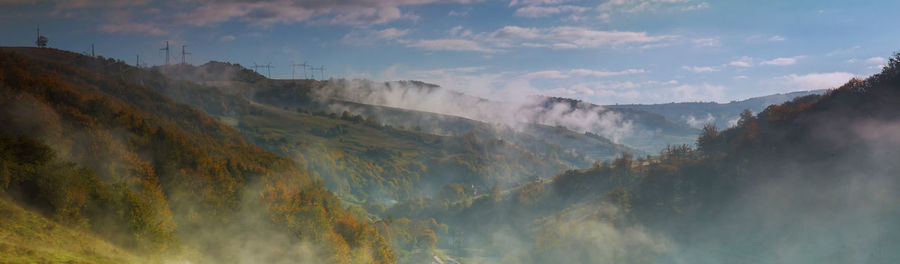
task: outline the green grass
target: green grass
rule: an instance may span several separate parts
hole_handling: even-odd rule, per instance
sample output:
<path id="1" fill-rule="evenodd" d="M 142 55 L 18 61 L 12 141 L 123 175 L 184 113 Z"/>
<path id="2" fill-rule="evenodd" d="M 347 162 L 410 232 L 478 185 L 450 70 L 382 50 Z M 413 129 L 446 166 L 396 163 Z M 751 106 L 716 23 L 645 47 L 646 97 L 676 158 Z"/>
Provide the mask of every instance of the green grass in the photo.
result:
<path id="1" fill-rule="evenodd" d="M 125 250 L 118 248 L 99 238 L 88 233 L 58 224 L 38 214 L 28 211 L 17 205 L 5 199 L 0 199 L 0 263 L 144 263 L 148 260 L 139 257 Z"/>

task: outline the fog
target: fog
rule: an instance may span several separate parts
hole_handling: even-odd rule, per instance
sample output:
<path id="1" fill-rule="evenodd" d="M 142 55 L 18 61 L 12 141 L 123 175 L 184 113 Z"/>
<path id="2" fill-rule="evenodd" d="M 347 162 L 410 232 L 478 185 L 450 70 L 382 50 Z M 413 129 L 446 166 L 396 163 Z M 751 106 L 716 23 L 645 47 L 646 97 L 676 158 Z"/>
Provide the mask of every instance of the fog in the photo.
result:
<path id="1" fill-rule="evenodd" d="M 573 105 L 566 101 L 554 102 L 545 97 L 531 96 L 519 96 L 500 102 L 471 96 L 447 89 L 410 82 L 393 82 L 379 83 L 363 80 L 330 79 L 325 86 L 314 90 L 314 95 L 321 103 L 334 99 L 374 105 L 407 109 L 462 117 L 520 130 L 532 123 L 553 126 L 561 126 L 580 133 L 591 132 L 605 136 L 617 142 L 623 137 L 632 133 L 633 128 L 631 120 L 625 120 L 615 112 L 607 111 L 602 107 L 582 102 Z"/>

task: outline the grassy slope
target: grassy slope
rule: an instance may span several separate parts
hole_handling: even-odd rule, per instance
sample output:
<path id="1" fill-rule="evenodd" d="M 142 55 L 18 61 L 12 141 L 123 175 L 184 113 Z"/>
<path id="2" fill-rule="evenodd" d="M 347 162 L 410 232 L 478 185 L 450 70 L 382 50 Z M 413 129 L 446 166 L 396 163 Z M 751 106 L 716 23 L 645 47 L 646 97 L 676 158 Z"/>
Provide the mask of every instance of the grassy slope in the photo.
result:
<path id="1" fill-rule="evenodd" d="M 60 50 L 25 48 L 0 48 L 5 74 L 0 81 L 7 81 L 3 95 L 19 93 L 36 97 L 39 103 L 47 105 L 46 110 L 60 116 L 66 128 L 79 132 L 87 126 L 100 132 L 116 131 L 126 139 L 122 152 L 126 152 L 126 157 L 144 165 L 149 178 L 160 176 L 160 184 L 148 184 L 162 197 L 151 201 L 160 201 L 161 207 L 171 204 L 178 229 L 174 231 L 188 247 L 195 246 L 213 253 L 222 248 L 220 241 L 204 241 L 204 235 L 230 235 L 219 231 L 229 231 L 230 220 L 239 218 L 238 203 L 244 198 L 263 214 L 267 208 L 271 222 L 261 223 L 257 226 L 241 226 L 241 230 L 249 228 L 258 232 L 266 228 L 277 228 L 287 236 L 319 241 L 337 263 L 373 256 L 390 260 L 389 251 L 379 247 L 380 237 L 365 222 L 352 218 L 331 193 L 316 185 L 310 185 L 305 171 L 297 170 L 289 160 L 245 142 L 238 130 L 219 122 L 194 107 L 176 102 L 153 89 L 165 88 L 171 83 L 157 73 L 158 78 L 124 79 L 134 73 L 147 73 L 119 62 L 92 58 Z M 107 158 L 96 156 L 113 150 L 100 143 L 85 160 L 100 164 L 90 168 L 102 175 Z M 312 212 L 313 217 L 300 216 L 302 223 L 288 222 L 304 212 Z M 210 256 L 228 259 L 231 252 L 216 252 L 221 254 L 209 253 Z M 70 133 L 59 133 L 66 142 L 75 142 Z M 263 181 L 267 184 L 263 190 L 247 187 Z M 141 209 L 124 212 L 137 220 Z M 145 223 L 156 224 L 155 219 L 147 221 L 129 221 L 132 225 Z M 312 228 L 319 233 L 302 232 L 302 228 Z M 92 139 L 103 143 L 111 140 L 103 138 Z M 300 239 L 283 242 L 288 245 Z M 26 256 L 23 261 L 36 259 Z M 139 77 L 153 77 L 151 73 Z"/>
<path id="2" fill-rule="evenodd" d="M 140 258 L 127 251 L 112 245 L 100 238 L 82 231 L 60 225 L 38 214 L 29 211 L 5 199 L 0 199 L 0 216 L 0 262 L 7 263 L 145 263 L 145 259 Z"/>

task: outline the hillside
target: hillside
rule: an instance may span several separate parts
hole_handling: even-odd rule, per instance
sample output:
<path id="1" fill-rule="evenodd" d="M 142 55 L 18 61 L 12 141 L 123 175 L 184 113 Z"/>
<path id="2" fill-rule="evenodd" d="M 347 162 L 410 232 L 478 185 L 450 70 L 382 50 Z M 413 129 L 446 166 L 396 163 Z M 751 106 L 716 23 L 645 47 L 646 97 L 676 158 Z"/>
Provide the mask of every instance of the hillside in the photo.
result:
<path id="1" fill-rule="evenodd" d="M 128 262 L 132 259 L 200 262 L 422 263 L 438 259 L 468 263 L 725 263 L 891 263 L 900 260 L 899 208 L 893 204 L 900 199 L 900 161 L 895 154 L 900 147 L 900 54 L 894 56 L 882 72 L 863 80 L 854 80 L 823 95 L 805 95 L 754 113 L 742 111 L 734 127 L 721 131 L 710 125 L 699 131 L 669 121 L 665 116 L 639 110 L 606 108 L 564 98 L 543 98 L 529 117 L 578 115 L 590 120 L 585 127 L 611 122 L 673 138 L 647 142 L 647 146 L 659 146 L 664 141 L 697 143 L 665 146 L 659 155 L 627 155 L 628 149 L 601 135 L 569 129 L 565 123 L 500 126 L 452 115 L 341 100 L 272 101 L 300 90 L 342 83 L 258 79 L 249 71 L 238 72 L 236 79 L 221 80 L 211 76 L 241 67 L 232 64 L 196 82 L 166 77 L 178 68 L 140 69 L 115 61 L 49 49 L 3 48 L 0 53 L 0 143 L 0 210 L 8 212 L 0 235 L 23 244 L 0 243 L 0 258 L 24 261 Z M 593 163 L 587 157 L 617 157 Z M 645 135 L 622 134 L 621 141 Z M 402 128 L 387 123 L 408 122 Z M 60 241 L 48 245 L 32 241 Z"/>
<path id="2" fill-rule="evenodd" d="M 76 221 L 92 223 L 85 227 L 106 239 L 127 238 L 113 243 L 129 249 L 142 250 L 140 254 L 178 256 L 185 252 L 199 251 L 201 262 L 237 257 L 250 260 L 325 259 L 329 262 L 389 262 L 395 256 L 405 263 L 430 258 L 431 251 L 422 238 L 406 239 L 413 232 L 425 232 L 446 238 L 439 222 L 423 226 L 423 221 L 391 223 L 402 227 L 384 228 L 385 223 L 366 221 L 383 217 L 384 207 L 403 199 L 437 194 L 448 184 L 471 186 L 483 191 L 493 186 L 512 186 L 536 177 L 548 177 L 571 166 L 589 166 L 591 161 L 551 144 L 534 142 L 522 146 L 474 132 L 457 135 L 438 135 L 386 126 L 355 115 L 299 112 L 252 102 L 238 94 L 223 92 L 218 88 L 168 78 L 156 70 L 139 69 L 115 61 L 49 49 L 5 48 L 5 86 L 10 92 L 5 104 L 12 135 L 36 135 L 38 141 L 53 146 L 61 160 L 85 167 L 85 175 L 98 175 L 99 181 L 85 180 L 100 190 L 102 200 L 87 200 L 74 208 L 96 208 L 95 204 L 136 198 L 103 206 L 125 206 L 147 199 L 146 206 L 160 211 L 141 216 L 145 209 L 131 211 L 105 207 L 69 216 Z M 27 179 L 23 182 L 12 181 L 7 193 L 33 193 Z M 93 223 L 114 211 L 121 221 Z M 138 185 L 141 195 L 133 196 L 131 186 Z M 240 231 L 253 226 L 254 234 Z M 253 248 L 265 244 L 263 252 Z M 542 148 L 534 153 L 525 148 Z M 148 226 L 128 226 L 133 222 Z M 22 117 L 46 116 L 38 119 Z M 24 203 L 45 203 L 38 200 Z M 334 191 L 340 199 L 324 188 Z"/>
<path id="3" fill-rule="evenodd" d="M 300 259 L 319 259 L 340 263 L 374 262 L 391 263 L 394 257 L 383 238 L 365 221 L 357 218 L 345 208 L 335 196 L 301 170 L 304 165 L 246 143 L 238 131 L 188 105 L 177 103 L 141 82 L 129 82 L 103 73 L 123 74 L 138 70 L 115 60 L 90 57 L 52 49 L 4 48 L 0 51 L 0 82 L 2 89 L 0 119 L 5 124 L 0 131 L 2 166 L 0 181 L 3 194 L 19 204 L 80 232 L 89 232 L 139 256 L 176 261 L 184 258 L 197 262 L 237 262 L 254 261 L 279 262 Z M 247 243 L 267 246 L 262 250 L 247 247 Z M 67 241 L 61 232 L 59 240 Z"/>
<path id="4" fill-rule="evenodd" d="M 421 219 L 434 218 L 448 225 L 461 243 L 447 246 L 465 260 L 499 263 L 543 263 L 562 260 L 567 263 L 623 262 L 635 263 L 892 263 L 900 260 L 897 222 L 900 218 L 900 209 L 894 204 L 900 197 L 900 160 L 895 154 L 900 145 L 897 132 L 900 127 L 900 57 L 898 53 L 881 73 L 862 80 L 854 80 L 821 96 L 811 95 L 768 107 L 757 115 L 744 112 L 734 128 L 720 131 L 707 127 L 698 140 L 698 148 L 673 146 L 648 159 L 625 156 L 590 169 L 567 171 L 549 180 L 532 182 L 511 190 L 495 192 L 448 205 L 438 200 L 406 201 L 389 209 L 394 215 Z"/>
<path id="5" fill-rule="evenodd" d="M 464 101 L 480 105 L 503 104 L 443 89 L 436 85 L 413 81 L 384 82 L 383 87 L 376 83 L 362 80 L 342 80 L 338 79 L 327 81 L 301 80 L 274 80 L 249 77 L 253 72 L 236 65 L 217 62 L 212 62 L 199 66 L 180 65 L 166 69 L 158 68 L 168 76 L 212 86 L 227 94 L 236 94 L 254 102 L 305 113 L 325 112 L 341 115 L 345 111 L 382 124 L 439 135 L 461 135 L 474 130 L 481 138 L 498 138 L 517 143 L 524 142 L 528 145 L 546 144 L 538 149 L 531 149 L 535 153 L 541 153 L 557 145 L 585 156 L 588 160 L 587 165 L 596 160 L 607 160 L 623 152 L 635 153 L 640 151 L 613 142 L 597 134 L 591 135 L 572 131 L 559 125 L 543 125 L 524 120 L 520 123 L 497 122 L 480 114 L 473 117 L 485 117 L 481 119 L 466 118 L 473 116 L 448 109 L 426 109 L 403 101 L 417 101 L 423 98 L 430 100 L 460 98 Z M 584 161 L 565 160 L 573 167 L 584 167 Z M 577 139 L 580 144 L 572 144 L 570 139 Z"/>
<path id="6" fill-rule="evenodd" d="M 601 106 L 573 99 L 553 97 L 545 98 L 539 97 L 541 106 L 549 110 L 564 104 L 572 112 L 596 112 L 600 116 L 613 116 L 628 128 L 617 132 L 616 138 L 621 142 L 649 154 L 656 154 L 669 145 L 692 144 L 699 130 L 681 123 L 677 123 L 658 113 L 639 109 L 620 107 Z M 631 153 L 640 155 L 644 153 Z"/>
<path id="7" fill-rule="evenodd" d="M 640 104 L 606 105 L 605 107 L 613 109 L 633 109 L 645 111 L 663 115 L 666 119 L 696 128 L 700 128 L 707 123 L 712 123 L 721 128 L 728 128 L 735 125 L 741 112 L 748 109 L 756 113 L 760 112 L 770 105 L 778 105 L 790 101 L 794 98 L 825 93 L 825 90 L 814 90 L 810 91 L 803 91 L 757 97 L 726 103 L 704 102 L 688 102 L 644 105 Z"/>
<path id="8" fill-rule="evenodd" d="M 240 129 L 246 138 L 269 150 L 304 160 L 310 170 L 324 180 L 327 187 L 338 193 L 347 201 L 381 203 L 423 195 L 435 195 L 445 184 L 456 183 L 475 186 L 483 190 L 495 184 L 510 186 L 526 180 L 531 176 L 548 177 L 564 169 L 589 167 L 595 158 L 609 158 L 632 150 L 599 137 L 570 132 L 558 136 L 569 147 L 557 145 L 553 137 L 542 138 L 464 118 L 411 110 L 330 100 L 326 105 L 307 96 L 311 86 L 331 84 L 307 80 L 295 82 L 265 79 L 254 82 L 229 81 L 229 86 L 219 82 L 206 86 L 183 82 L 178 85 L 157 84 L 160 90 L 181 101 L 193 104 Z M 147 80 L 148 76 L 134 76 L 130 78 Z M 580 144 L 575 143 L 572 139 L 586 139 Z M 407 122 L 399 125 L 391 120 Z M 543 130 L 553 131 L 547 126 Z"/>
<path id="9" fill-rule="evenodd" d="M 46 263 L 149 263 L 148 259 L 142 259 L 128 251 L 114 246 L 100 238 L 86 232 L 61 225 L 41 215 L 25 210 L 20 206 L 0 198 L 0 211 L 3 215 L 0 220 L 0 258 L 6 263 L 31 263 L 35 262 Z"/>
<path id="10" fill-rule="evenodd" d="M 180 65 L 167 68 L 156 67 L 170 77 L 201 83 L 215 87 L 225 93 L 236 94 L 255 102 L 305 112 L 322 112 L 340 114 L 344 111 L 396 127 L 415 128 L 431 133 L 460 135 L 476 127 L 483 131 L 491 130 L 490 135 L 508 134 L 507 129 L 528 134 L 583 154 L 592 160 L 610 160 L 613 156 L 608 153 L 628 152 L 642 155 L 656 153 L 668 144 L 680 144 L 691 141 L 699 131 L 679 123 L 673 123 L 657 114 L 640 110 L 626 109 L 604 109 L 600 106 L 563 98 L 547 98 L 535 96 L 516 102 L 493 101 L 442 88 L 437 85 L 414 81 L 375 82 L 371 81 L 334 79 L 327 81 L 303 80 L 274 80 L 264 79 L 239 65 L 212 62 L 199 66 Z M 571 144 L 567 141 L 558 142 L 553 139 L 566 139 L 575 134 L 583 144 Z M 536 136 L 530 128 L 545 126 Z M 631 151 L 621 144 L 632 145 Z M 221 73 L 217 78 L 210 72 Z M 549 127 L 563 127 L 565 131 Z M 552 136 L 553 131 L 563 132 Z M 617 142 L 612 144 L 603 141 Z"/>

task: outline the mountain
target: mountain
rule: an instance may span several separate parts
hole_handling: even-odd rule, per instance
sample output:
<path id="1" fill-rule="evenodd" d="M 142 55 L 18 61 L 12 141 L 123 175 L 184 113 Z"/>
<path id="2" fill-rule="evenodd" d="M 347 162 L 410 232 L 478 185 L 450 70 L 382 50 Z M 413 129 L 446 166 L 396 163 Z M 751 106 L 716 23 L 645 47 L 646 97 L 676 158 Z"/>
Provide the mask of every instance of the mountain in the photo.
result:
<path id="1" fill-rule="evenodd" d="M 702 128 L 705 123 L 712 123 L 721 128 L 727 128 L 735 125 L 741 112 L 748 109 L 756 113 L 760 112 L 770 105 L 776 105 L 790 101 L 794 98 L 817 94 L 822 94 L 827 91 L 823 89 L 821 90 L 802 91 L 757 97 L 739 101 L 733 101 L 728 103 L 702 102 L 688 102 L 644 105 L 639 104 L 608 105 L 604 107 L 615 109 L 636 109 L 663 115 L 666 119 L 696 128 Z"/>
<path id="2" fill-rule="evenodd" d="M 305 165 L 247 143 L 238 130 L 211 117 L 194 107 L 176 102 L 157 91 L 153 85 L 178 83 L 162 76 L 129 66 L 120 61 L 85 56 L 60 50 L 31 48 L 1 48 L 0 56 L 0 133 L 0 192 L 7 201 L 36 212 L 37 222 L 54 222 L 82 233 L 108 241 L 115 249 L 98 243 L 96 250 L 82 247 L 82 252 L 64 253 L 80 247 L 72 246 L 71 231 L 29 233 L 27 225 L 13 238 L 31 241 L 54 240 L 60 243 L 33 248 L 30 259 L 102 261 L 136 255 L 153 262 L 176 261 L 207 262 L 291 262 L 296 261 L 348 263 L 370 262 L 393 263 L 395 257 L 384 239 L 361 214 L 355 213 L 302 169 Z M 2 214 L 5 222 L 13 214 Z M 130 79 L 125 76 L 141 76 L 146 78 Z"/>
<path id="3" fill-rule="evenodd" d="M 512 134 L 526 135 L 530 133 L 519 128 L 546 126 L 531 120 L 518 121 L 494 113 L 510 112 L 500 109 L 503 102 L 495 102 L 444 89 L 437 85 L 414 81 L 400 81 L 379 83 L 363 80 L 347 80 L 335 79 L 328 81 L 302 80 L 275 80 L 240 77 L 252 73 L 238 65 L 215 62 L 211 62 L 197 67 L 181 66 L 163 71 L 169 76 L 217 87 L 225 93 L 233 94 L 237 93 L 251 101 L 307 113 L 319 112 L 341 114 L 346 111 L 380 123 L 396 127 L 419 130 L 429 133 L 444 135 L 459 135 L 476 130 L 480 136 L 513 140 Z M 607 160 L 622 152 L 639 152 L 605 139 L 593 140 L 604 137 L 596 134 L 592 137 L 583 132 L 568 131 L 564 137 L 576 136 L 584 140 L 579 144 L 568 144 L 569 149 L 584 155 L 590 160 Z M 216 80 L 210 72 L 223 72 Z M 548 128 L 561 125 L 552 123 L 543 130 L 557 131 Z M 550 144 L 563 143 L 545 139 Z"/>
<path id="4" fill-rule="evenodd" d="M 387 210 L 394 215 L 420 219 L 433 218 L 448 225 L 459 243 L 448 243 L 446 248 L 465 261 L 499 263 L 598 263 L 614 262 L 637 263 L 892 263 L 900 260 L 897 222 L 900 218 L 900 208 L 894 204 L 900 197 L 900 158 L 895 154 L 900 147 L 900 54 L 896 54 L 882 72 L 863 80 L 853 80 L 822 95 L 814 94 L 796 98 L 782 104 L 769 106 L 758 114 L 743 112 L 734 127 L 721 131 L 709 127 L 699 136 L 696 150 L 690 146 L 669 146 L 658 156 L 635 158 L 627 155 L 589 169 L 568 171 L 547 180 L 536 180 L 511 189 L 495 191 L 447 205 L 439 199 L 402 202 Z"/>
<path id="5" fill-rule="evenodd" d="M 335 113 L 346 111 L 395 126 L 419 128 L 432 133 L 445 134 L 463 133 L 474 127 L 498 130 L 495 134 L 503 134 L 504 129 L 527 133 L 534 132 L 531 128 L 543 126 L 539 134 L 547 136 L 547 127 L 561 127 L 571 132 L 556 130 L 570 135 L 581 134 L 581 144 L 570 144 L 551 140 L 567 136 L 539 137 L 555 145 L 577 147 L 574 151 L 586 154 L 592 160 L 608 160 L 613 157 L 606 153 L 617 153 L 619 149 L 638 154 L 656 153 L 668 144 L 681 144 L 690 143 L 699 131 L 685 125 L 668 121 L 663 116 L 646 111 L 629 109 L 607 109 L 601 106 L 569 99 L 534 96 L 516 101 L 494 101 L 472 96 L 442 88 L 436 85 L 413 81 L 403 81 L 379 83 L 365 80 L 349 80 L 333 79 L 329 81 L 300 80 L 296 81 L 271 81 L 260 85 L 249 85 L 245 83 L 224 85 L 225 89 L 232 87 L 247 87 L 244 91 L 253 90 L 252 95 L 244 95 L 254 101 L 279 107 L 313 112 L 320 111 Z M 591 142 L 598 137 L 613 143 Z M 614 144 L 622 144 L 633 148 L 629 150 Z"/>
<path id="6" fill-rule="evenodd" d="M 900 258 L 899 234 L 900 163 L 895 152 L 900 148 L 900 55 L 895 55 L 881 73 L 824 93 L 801 96 L 758 112 L 741 111 L 734 126 L 721 131 L 711 126 L 696 130 L 649 111 L 601 106 L 564 98 L 534 97 L 506 104 L 445 90 L 439 86 L 410 81 L 381 83 L 356 80 L 270 80 L 234 64 L 212 63 L 205 66 L 176 65 L 139 69 L 111 59 L 91 57 L 53 49 L 0 48 L 0 149 L 0 237 L 0 260 L 18 262 L 146 262 L 387 263 L 721 263 L 726 262 L 825 263 L 893 263 Z M 630 155 L 633 150 L 616 141 L 663 150 Z"/>
<path id="7" fill-rule="evenodd" d="M 601 106 L 573 99 L 553 97 L 546 98 L 539 97 L 545 109 L 559 108 L 561 104 L 571 112 L 581 112 L 594 113 L 599 116 L 613 118 L 625 128 L 614 132 L 609 132 L 605 134 L 615 134 L 617 139 L 623 143 L 643 151 L 643 153 L 633 153 L 637 154 L 655 154 L 669 145 L 693 144 L 699 130 L 683 124 L 672 122 L 663 115 L 639 109 Z"/>
<path id="8" fill-rule="evenodd" d="M 495 184 L 507 186 L 521 182 L 532 176 L 548 177 L 564 169 L 589 167 L 595 159 L 607 159 L 633 150 L 596 135 L 568 132 L 542 138 L 518 131 L 465 118 L 420 111 L 334 100 L 314 100 L 312 94 L 332 83 L 309 80 L 291 81 L 262 79 L 252 82 L 234 81 L 226 74 L 218 80 L 200 79 L 205 86 L 188 82 L 178 85 L 152 85 L 177 100 L 195 105 L 239 129 L 245 137 L 268 150 L 306 161 L 313 174 L 322 178 L 329 189 L 333 190 L 346 200 L 356 203 L 381 203 L 423 195 L 434 195 L 446 184 L 459 183 L 486 189 Z M 154 69 L 164 74 L 174 76 L 192 76 L 183 72 L 210 72 L 202 69 L 217 62 L 198 67 L 183 65 Z M 530 130 L 539 131 L 555 131 L 559 129 L 536 125 Z M 430 86 L 415 82 L 397 82 L 401 84 Z M 565 147 L 547 139 L 562 139 Z M 131 76 L 135 81 L 149 77 Z M 231 65 L 235 72 L 240 66 Z M 585 139 L 577 143 L 572 139 Z"/>

